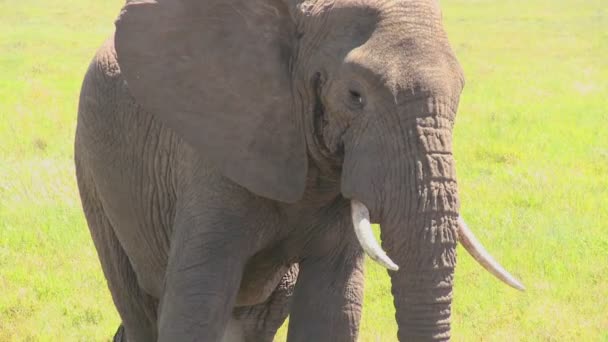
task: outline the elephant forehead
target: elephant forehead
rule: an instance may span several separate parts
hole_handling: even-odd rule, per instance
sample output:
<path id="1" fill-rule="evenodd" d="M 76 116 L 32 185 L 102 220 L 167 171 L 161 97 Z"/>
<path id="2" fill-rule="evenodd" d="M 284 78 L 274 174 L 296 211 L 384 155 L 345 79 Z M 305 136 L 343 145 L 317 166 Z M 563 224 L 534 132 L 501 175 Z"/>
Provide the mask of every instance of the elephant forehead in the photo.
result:
<path id="1" fill-rule="evenodd" d="M 378 1 L 350 0 L 336 2 L 328 19 L 337 28 L 328 34 L 327 38 L 352 38 L 348 46 L 343 46 L 343 55 L 342 65 L 345 70 L 360 74 L 366 74 L 368 81 L 387 86 L 396 98 L 402 97 L 404 90 L 410 93 L 414 90 L 426 92 L 433 96 L 454 97 L 459 95 L 464 82 L 462 69 L 451 48 L 441 23 L 441 13 L 436 1 Z M 349 18 L 343 24 L 339 18 Z M 358 16 L 367 18 L 361 21 Z"/>
<path id="2" fill-rule="evenodd" d="M 457 98 L 460 94 L 464 85 L 464 78 L 461 67 L 448 45 L 441 46 L 428 44 L 408 38 L 391 41 L 383 38 L 372 37 L 367 43 L 350 51 L 345 57 L 343 66 L 347 71 L 364 76 L 375 88 L 379 86 L 388 90 L 396 103 L 404 103 L 413 98 L 429 97 L 436 98 Z"/>

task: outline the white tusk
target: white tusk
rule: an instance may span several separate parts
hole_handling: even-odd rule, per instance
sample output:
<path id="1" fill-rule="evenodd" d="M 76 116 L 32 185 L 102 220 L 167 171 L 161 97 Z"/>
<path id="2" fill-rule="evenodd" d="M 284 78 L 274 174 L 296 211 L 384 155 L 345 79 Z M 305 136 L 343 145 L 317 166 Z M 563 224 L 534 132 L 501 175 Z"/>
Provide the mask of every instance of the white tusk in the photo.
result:
<path id="1" fill-rule="evenodd" d="M 353 199 L 351 202 L 351 210 L 354 229 L 358 240 L 365 253 L 372 259 L 384 267 L 395 272 L 400 268 L 390 259 L 374 237 L 370 221 L 369 211 L 363 203 Z"/>
<path id="2" fill-rule="evenodd" d="M 472 232 L 468 227 L 462 217 L 458 217 L 458 238 L 465 249 L 477 262 L 493 275 L 506 284 L 521 291 L 525 291 L 525 287 L 514 277 L 499 264 L 486 250 L 476 238 Z"/>

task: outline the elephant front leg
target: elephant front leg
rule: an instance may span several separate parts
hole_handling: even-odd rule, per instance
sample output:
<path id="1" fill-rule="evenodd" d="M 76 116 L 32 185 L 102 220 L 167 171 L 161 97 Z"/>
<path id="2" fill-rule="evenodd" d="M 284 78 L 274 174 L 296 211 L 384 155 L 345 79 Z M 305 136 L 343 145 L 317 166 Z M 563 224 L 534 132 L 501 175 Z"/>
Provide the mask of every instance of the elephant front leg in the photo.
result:
<path id="1" fill-rule="evenodd" d="M 357 244 L 337 251 L 324 257 L 308 258 L 300 263 L 300 272 L 294 293 L 289 323 L 288 342 L 323 341 L 339 342 L 344 341 L 356 341 L 358 333 L 363 298 L 364 280 L 362 251 Z"/>
<path id="2" fill-rule="evenodd" d="M 220 215 L 215 217 L 207 215 L 192 215 L 178 223 L 175 227 L 160 310 L 159 321 L 159 341 L 221 341 L 231 316 L 246 260 L 251 256 L 251 250 L 255 247 L 250 236 L 246 233 L 247 228 L 242 227 L 246 220 L 228 220 Z"/>

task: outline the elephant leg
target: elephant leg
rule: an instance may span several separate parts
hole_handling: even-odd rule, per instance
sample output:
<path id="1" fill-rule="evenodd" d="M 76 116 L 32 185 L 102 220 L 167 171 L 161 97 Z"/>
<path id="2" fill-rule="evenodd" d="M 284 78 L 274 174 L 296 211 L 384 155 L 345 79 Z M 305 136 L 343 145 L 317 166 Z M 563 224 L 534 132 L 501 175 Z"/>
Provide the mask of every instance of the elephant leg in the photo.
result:
<path id="1" fill-rule="evenodd" d="M 92 182 L 85 178 L 77 163 L 77 169 L 78 183 L 84 212 L 99 259 L 111 294 L 122 321 L 121 325 L 116 333 L 114 340 L 133 342 L 156 340 L 156 320 L 157 300 L 148 295 L 139 287 L 136 276 L 128 258 L 114 233 L 113 227 L 105 214 Z"/>
<path id="2" fill-rule="evenodd" d="M 277 331 L 284 322 L 289 314 L 292 295 L 297 280 L 299 268 L 297 264 L 293 264 L 283 277 L 269 298 L 262 303 L 256 305 L 239 307 L 235 308 L 233 312 L 233 317 L 241 330 L 243 337 L 241 341 L 248 342 L 272 342 Z M 228 339 L 223 342 L 233 342 Z"/>
<path id="3" fill-rule="evenodd" d="M 233 317 L 231 317 L 229 322 L 227 323 L 221 342 L 244 342 L 246 341 L 243 327 L 242 323 Z"/>
<path id="4" fill-rule="evenodd" d="M 124 329 L 124 325 L 121 324 L 117 330 L 113 338 L 112 342 L 127 342 L 127 339 L 125 335 Z"/>
<path id="5" fill-rule="evenodd" d="M 363 267 L 363 255 L 361 249 L 358 245 L 354 247 L 348 247 L 342 250 L 338 249 L 335 254 L 321 257 L 307 258 L 301 262 L 298 280 L 294 292 L 289 325 L 288 342 L 322 341 L 335 342 L 353 342 L 357 340 L 363 297 L 364 278 Z"/>
<path id="6" fill-rule="evenodd" d="M 180 341 L 220 341 L 230 321 L 246 262 L 251 257 L 258 246 L 252 242 L 254 233 L 258 234 L 262 229 L 243 227 L 247 222 L 256 222 L 257 217 L 250 218 L 247 209 L 230 208 L 231 204 L 224 206 L 217 200 L 214 209 L 194 204 L 177 210 L 170 253 L 165 279 L 165 285 L 160 305 L 159 316 L 159 341 L 165 342 Z"/>

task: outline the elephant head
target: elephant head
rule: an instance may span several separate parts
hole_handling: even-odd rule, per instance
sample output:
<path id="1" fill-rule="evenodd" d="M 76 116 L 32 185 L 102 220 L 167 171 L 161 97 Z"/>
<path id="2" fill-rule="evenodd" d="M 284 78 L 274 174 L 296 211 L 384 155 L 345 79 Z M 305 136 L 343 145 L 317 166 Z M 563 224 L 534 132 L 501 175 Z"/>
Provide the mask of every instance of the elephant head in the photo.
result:
<path id="1" fill-rule="evenodd" d="M 464 84 L 463 74 L 442 27 L 440 10 L 435 0 L 139 0 L 129 2 L 118 20 L 115 42 L 118 60 L 133 95 L 149 110 L 212 160 L 226 176 L 258 195 L 287 203 L 300 202 L 307 186 L 307 171 L 311 163 L 328 174 L 336 176 L 343 197 L 351 200 L 355 230 L 364 250 L 374 259 L 389 268 L 400 339 L 446 339 L 450 333 L 450 314 L 457 239 L 487 268 L 512 286 L 522 286 L 491 259 L 472 235 L 460 217 L 454 159 L 452 153 L 452 132 L 460 94 Z M 380 223 L 383 245 L 390 259 L 371 235 L 369 221 Z"/>

